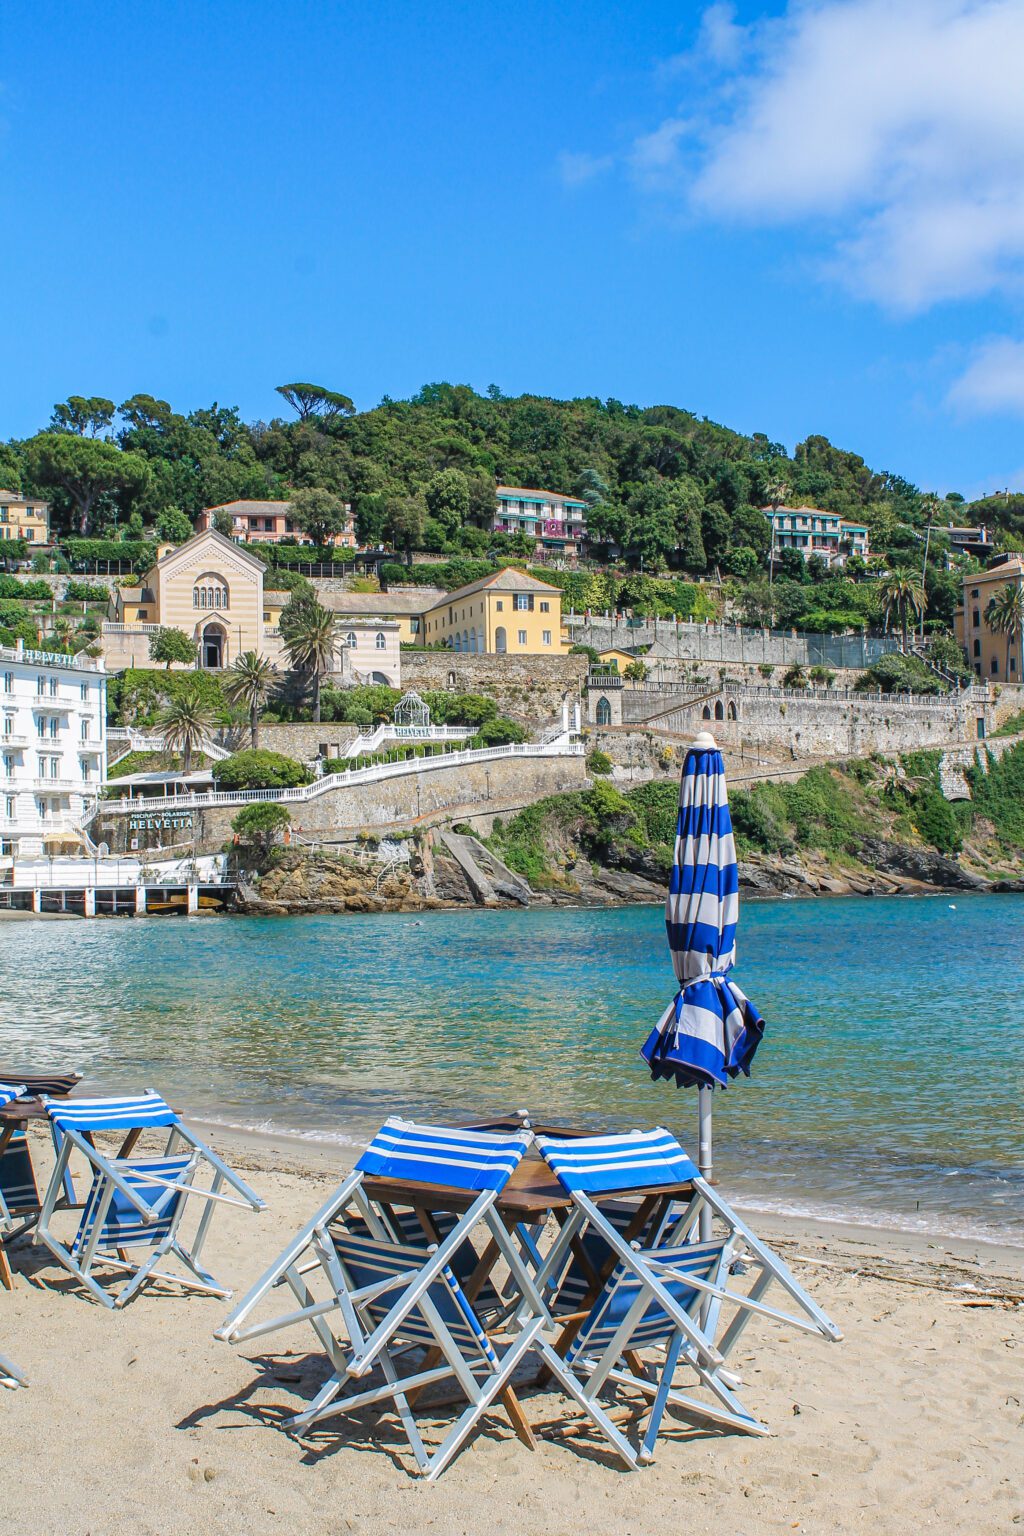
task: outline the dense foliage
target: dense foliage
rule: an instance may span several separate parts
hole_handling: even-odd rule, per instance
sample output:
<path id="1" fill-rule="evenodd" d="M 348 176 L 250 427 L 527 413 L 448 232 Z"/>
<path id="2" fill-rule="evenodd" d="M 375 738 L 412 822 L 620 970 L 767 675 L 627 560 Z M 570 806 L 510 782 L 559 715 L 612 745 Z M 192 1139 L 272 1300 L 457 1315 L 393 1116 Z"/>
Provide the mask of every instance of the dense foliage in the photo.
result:
<path id="1" fill-rule="evenodd" d="M 1024 495 L 1009 495 L 969 507 L 954 493 L 941 503 L 894 473 L 873 471 L 859 456 L 812 435 L 790 452 L 761 434 L 742 435 L 674 405 L 642 407 L 593 398 L 564 401 L 442 383 L 427 385 L 408 401 L 385 399 L 374 409 L 357 413 L 345 394 L 305 383 L 279 386 L 296 417 L 245 424 L 235 409 L 215 405 L 182 413 L 150 395 L 136 395 L 116 407 L 102 397 L 75 397 L 57 406 L 47 428 L 28 440 L 0 445 L 0 485 L 48 496 L 69 562 L 120 559 L 139 569 L 153 556 L 152 532 L 178 538 L 200 509 L 240 498 L 298 497 L 308 531 L 321 538 L 336 526 L 340 502 L 351 502 L 362 541 L 388 540 L 407 560 L 415 548 L 448 556 L 451 568 L 413 565 L 403 578 L 457 585 L 505 560 L 529 557 L 530 545 L 520 536 L 490 535 L 482 525 L 493 510 L 495 481 L 571 492 L 587 502 L 591 541 L 598 555 L 617 559 L 626 571 L 675 569 L 695 576 L 716 569 L 733 578 L 750 619 L 814 629 L 843 629 L 878 622 L 879 602 L 871 576 L 854 557 L 845 576 L 827 577 L 792 551 L 781 551 L 771 590 L 761 575 L 770 539 L 763 505 L 812 505 L 856 519 L 870 530 L 873 550 L 891 566 L 921 573 L 925 525 L 984 519 L 995 527 L 999 545 L 1019 541 L 1024 531 Z M 932 532 L 926 581 L 929 622 L 948 621 L 958 582 L 944 570 L 948 540 Z M 591 577 L 573 574 L 564 579 L 567 607 L 601 609 L 616 602 L 657 611 L 643 598 L 588 586 Z M 307 558 L 310 551 L 281 545 L 267 556 L 281 565 Z M 684 590 L 659 595 L 678 613 L 699 599 Z"/>
<path id="2" fill-rule="evenodd" d="M 214 764 L 212 772 L 220 790 L 245 790 L 295 787 L 309 782 L 310 774 L 305 765 L 286 755 L 272 751 L 251 749 L 237 752 Z"/>

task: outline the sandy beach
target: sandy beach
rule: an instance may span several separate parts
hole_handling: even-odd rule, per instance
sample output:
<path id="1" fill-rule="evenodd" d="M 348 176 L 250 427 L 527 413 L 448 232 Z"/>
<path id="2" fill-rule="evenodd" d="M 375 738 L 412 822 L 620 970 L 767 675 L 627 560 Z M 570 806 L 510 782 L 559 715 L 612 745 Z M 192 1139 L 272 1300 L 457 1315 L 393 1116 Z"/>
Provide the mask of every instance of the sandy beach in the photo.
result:
<path id="1" fill-rule="evenodd" d="M 542 1439 L 532 1454 L 515 1438 L 502 1411 L 495 1412 L 434 1487 L 420 1483 L 395 1420 L 328 1420 L 302 1445 L 278 1428 L 327 1374 L 307 1329 L 235 1349 L 212 1338 L 230 1304 L 159 1285 L 116 1314 L 97 1306 L 39 1247 L 14 1250 L 15 1289 L 0 1293 L 0 1347 L 30 1376 L 29 1390 L 0 1392 L 4 1524 L 12 1536 L 144 1536 L 177 1533 L 263 1533 L 504 1532 L 530 1536 L 642 1536 L 659 1531 L 756 1532 L 1006 1532 L 1024 1523 L 1024 1251 L 758 1217 L 757 1222 L 845 1331 L 838 1345 L 759 1321 L 749 1329 L 739 1356 L 747 1400 L 773 1428 L 764 1441 L 668 1421 L 654 1465 L 639 1473 L 621 1471 L 572 1408 L 552 1393 L 527 1395 L 527 1413 Z M 214 1223 L 206 1254 L 212 1270 L 241 1293 L 325 1197 L 347 1165 L 335 1152 L 220 1136 L 214 1140 L 269 1203 L 262 1216 L 225 1208 Z"/>

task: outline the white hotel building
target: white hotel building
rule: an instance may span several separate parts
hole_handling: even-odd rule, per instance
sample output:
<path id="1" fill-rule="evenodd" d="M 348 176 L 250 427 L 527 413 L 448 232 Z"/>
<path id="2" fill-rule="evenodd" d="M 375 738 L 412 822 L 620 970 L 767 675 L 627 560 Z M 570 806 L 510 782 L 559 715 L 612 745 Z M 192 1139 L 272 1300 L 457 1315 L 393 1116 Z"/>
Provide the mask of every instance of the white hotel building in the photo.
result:
<path id="1" fill-rule="evenodd" d="M 106 778 L 106 678 L 102 659 L 54 654 L 26 649 L 19 643 L 16 648 L 0 647 L 0 859 L 5 867 L 11 858 L 33 858 L 83 850 L 85 844 L 81 831 L 83 814 Z"/>

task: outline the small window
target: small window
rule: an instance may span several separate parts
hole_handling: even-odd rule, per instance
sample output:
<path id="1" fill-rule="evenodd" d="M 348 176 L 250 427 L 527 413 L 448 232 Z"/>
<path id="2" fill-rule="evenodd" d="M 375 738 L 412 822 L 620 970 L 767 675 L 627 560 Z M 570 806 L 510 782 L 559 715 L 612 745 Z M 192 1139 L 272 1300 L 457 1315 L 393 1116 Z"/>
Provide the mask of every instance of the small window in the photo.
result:
<path id="1" fill-rule="evenodd" d="M 357 643 L 357 638 L 355 632 L 347 632 L 345 644 L 350 648 L 355 648 Z"/>
<path id="2" fill-rule="evenodd" d="M 6 814 L 9 819 L 14 817 L 15 813 L 15 800 L 13 796 L 7 796 L 5 802 L 6 810 Z"/>
<path id="3" fill-rule="evenodd" d="M 9 737 L 13 734 L 14 717 L 10 715 L 5 715 L 3 725 L 3 735 Z"/>
<path id="4" fill-rule="evenodd" d="M 998 658 L 994 655 L 991 660 L 991 673 L 994 675 L 998 675 Z"/>
<path id="5" fill-rule="evenodd" d="M 37 676 L 37 687 L 36 689 L 37 695 L 41 696 L 45 694 L 46 688 L 46 678 L 43 676 Z"/>
<path id="6" fill-rule="evenodd" d="M 525 646 L 527 643 L 527 631 L 522 629 L 518 630 L 518 642 L 521 646 Z"/>
<path id="7" fill-rule="evenodd" d="M 979 597 L 980 593 L 978 588 L 976 588 L 971 590 L 971 596 L 973 600 Z"/>
<path id="8" fill-rule="evenodd" d="M 58 693 L 58 683 L 56 677 L 51 677 L 49 680 L 49 693 L 51 697 L 56 697 Z"/>
<path id="9" fill-rule="evenodd" d="M 39 718 L 37 722 L 37 732 L 40 739 L 45 738 L 46 730 L 46 724 L 45 719 Z"/>
<path id="10" fill-rule="evenodd" d="M 1010 660 L 1009 667 L 1009 671 L 1012 673 L 1017 671 L 1016 663 L 1016 658 L 1011 655 Z"/>
<path id="11" fill-rule="evenodd" d="M 496 610 L 500 612 L 503 611 L 503 600 L 499 599 L 496 602 Z"/>
<path id="12" fill-rule="evenodd" d="M 549 602 L 545 601 L 541 601 L 540 606 L 540 611 L 543 613 L 547 613 L 550 611 L 550 607 Z"/>
<path id="13" fill-rule="evenodd" d="M 138 611 L 138 619 L 141 623 L 148 619 L 148 610 L 143 608 Z"/>
<path id="14" fill-rule="evenodd" d="M 542 642 L 546 647 L 551 645 L 551 630 L 544 630 L 542 633 Z"/>
<path id="15" fill-rule="evenodd" d="M 5 672 L 4 677 L 4 692 L 10 694 L 13 690 L 14 675 L 10 672 Z"/>
<path id="16" fill-rule="evenodd" d="M 611 707 L 607 698 L 602 696 L 598 702 L 596 710 L 596 723 L 600 726 L 608 726 L 611 722 Z"/>
<path id="17" fill-rule="evenodd" d="M 977 608 L 973 608 L 972 619 L 973 627 L 976 628 L 980 627 L 980 610 Z"/>
<path id="18" fill-rule="evenodd" d="M 979 638 L 975 638 L 973 644 L 973 653 L 975 658 L 980 658 L 981 654 L 981 642 Z"/>
<path id="19" fill-rule="evenodd" d="M 81 722 L 80 734 L 82 742 L 90 739 L 90 727 L 91 723 L 89 719 L 83 719 Z"/>
<path id="20" fill-rule="evenodd" d="M 386 649 L 386 635 L 382 632 L 377 632 L 375 638 L 375 646 L 377 650 L 381 651 Z"/>
<path id="21" fill-rule="evenodd" d="M 58 720 L 54 715 L 49 722 L 49 734 L 52 739 L 57 739 L 58 735 L 59 724 Z"/>
<path id="22" fill-rule="evenodd" d="M 80 697 L 83 702 L 88 702 L 88 684 L 82 683 L 80 686 Z"/>

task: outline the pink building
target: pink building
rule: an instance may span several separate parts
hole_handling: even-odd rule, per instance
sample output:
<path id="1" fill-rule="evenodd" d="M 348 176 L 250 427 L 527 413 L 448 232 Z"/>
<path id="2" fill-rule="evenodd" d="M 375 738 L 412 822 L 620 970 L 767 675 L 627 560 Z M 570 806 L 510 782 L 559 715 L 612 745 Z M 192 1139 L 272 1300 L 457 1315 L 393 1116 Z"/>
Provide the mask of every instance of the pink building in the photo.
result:
<path id="1" fill-rule="evenodd" d="M 301 544 L 311 544 L 309 537 L 292 523 L 289 515 L 291 503 L 287 501 L 238 500 L 223 505 L 204 509 L 196 520 L 196 532 L 201 533 L 214 526 L 215 513 L 225 512 L 231 515 L 233 528 L 232 536 L 238 543 L 278 543 L 287 538 Z M 356 548 L 354 518 L 350 507 L 347 503 L 345 528 L 331 539 L 332 546 L 340 548 Z"/>

